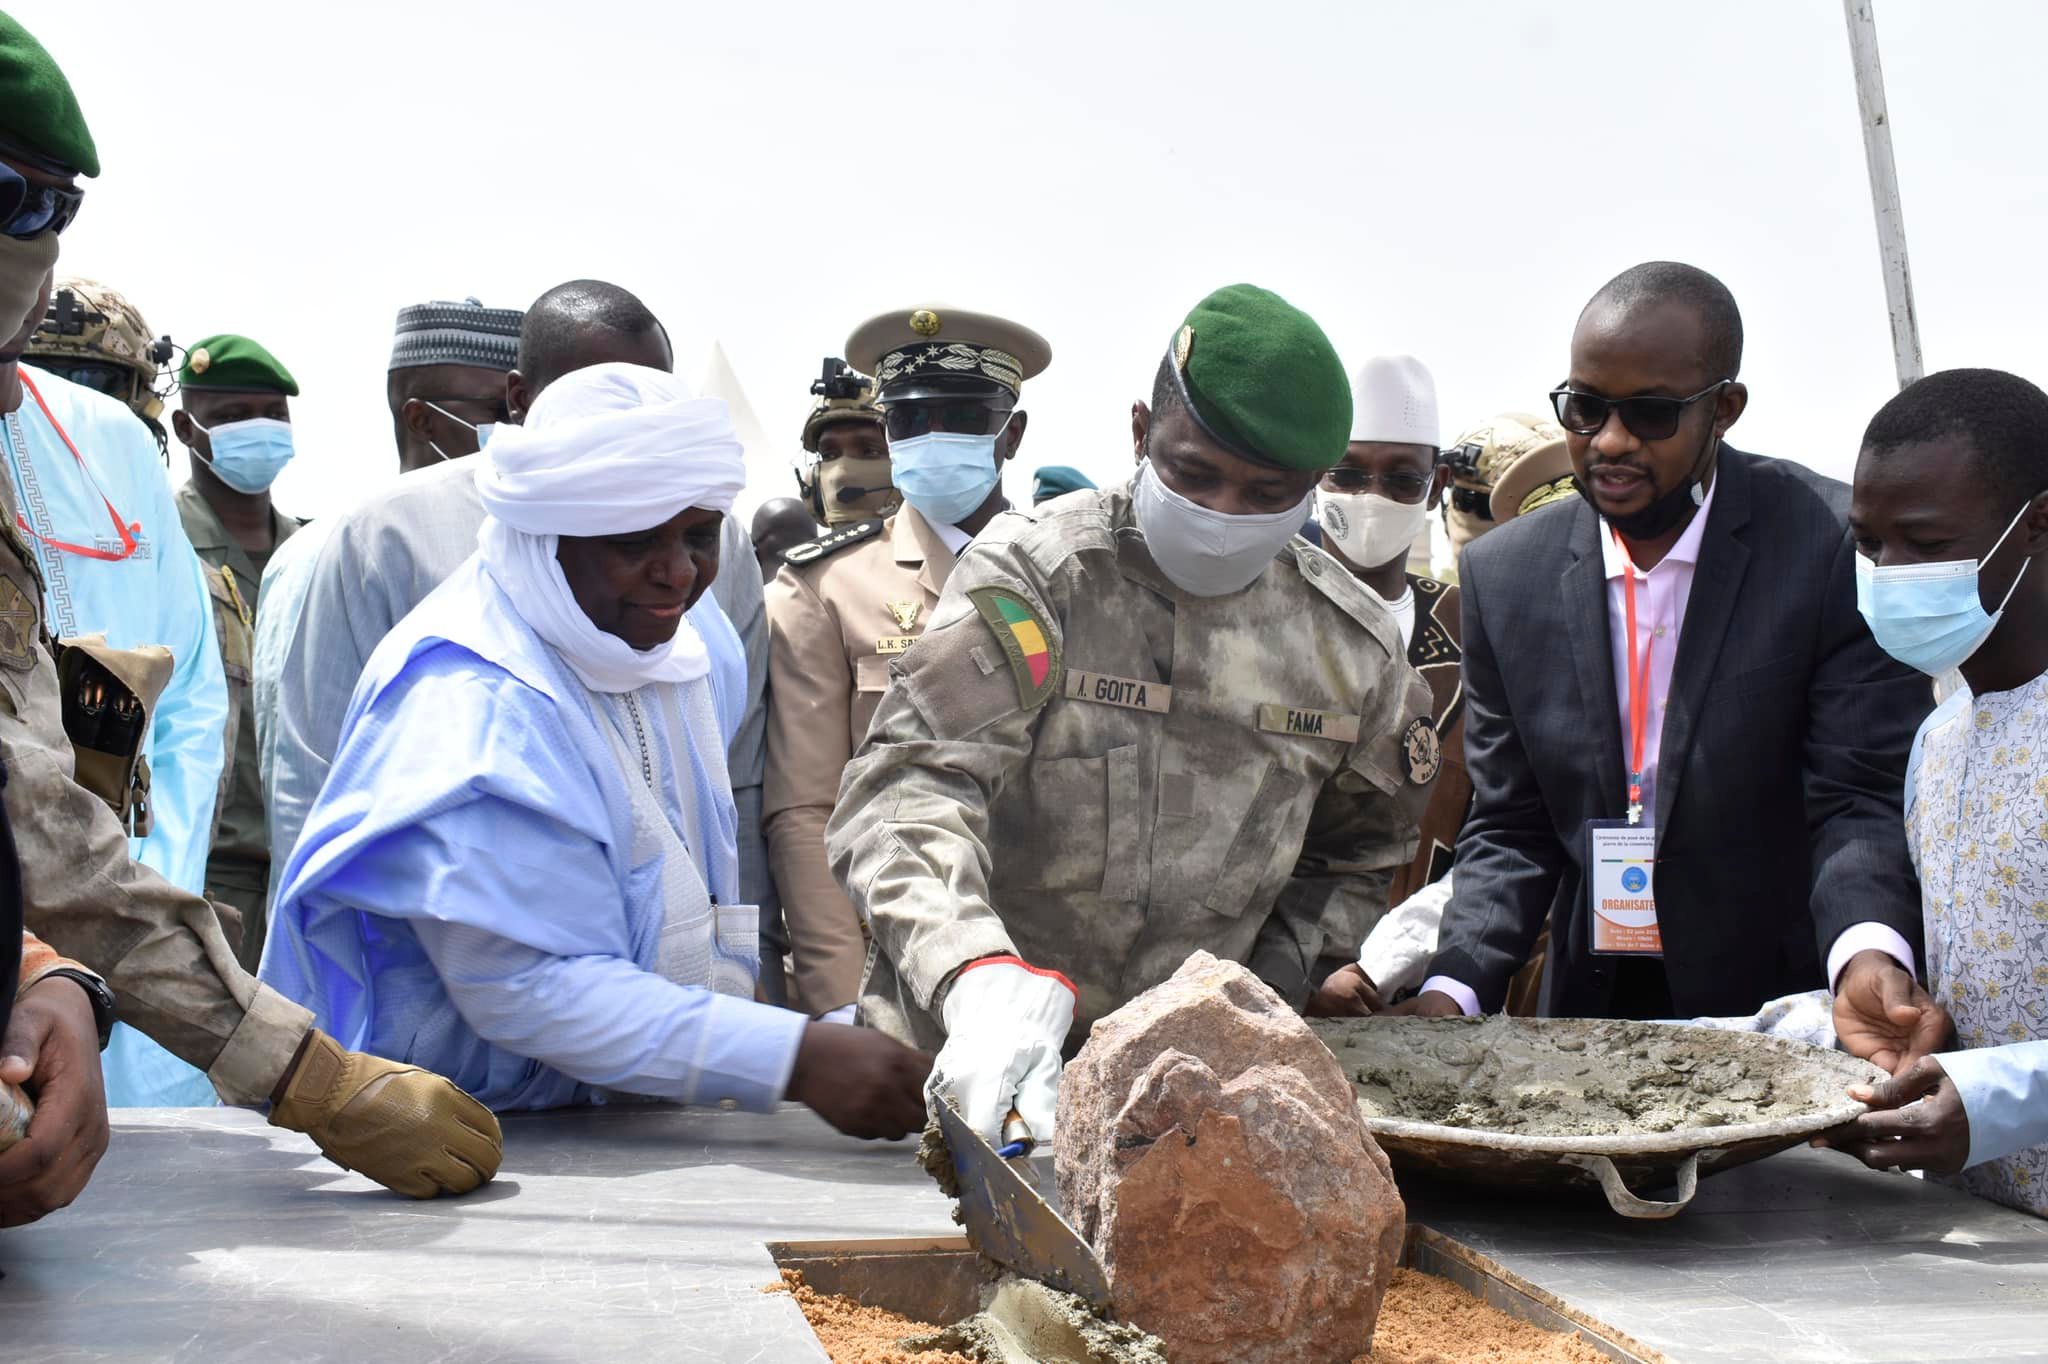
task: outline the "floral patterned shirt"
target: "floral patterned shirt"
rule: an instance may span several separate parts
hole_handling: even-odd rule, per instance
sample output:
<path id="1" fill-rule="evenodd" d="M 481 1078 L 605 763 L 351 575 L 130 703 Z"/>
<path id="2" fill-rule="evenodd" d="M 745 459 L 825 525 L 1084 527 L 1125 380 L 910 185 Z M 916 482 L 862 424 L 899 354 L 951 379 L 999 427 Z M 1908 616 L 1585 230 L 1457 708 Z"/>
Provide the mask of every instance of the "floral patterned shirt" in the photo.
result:
<path id="1" fill-rule="evenodd" d="M 1922 882 L 1929 989 L 1954 1017 L 1960 1046 L 1975 1049 L 2048 1038 L 2048 673 L 2015 690 L 1976 697 L 1964 691 L 1938 709 L 1923 729 L 1909 772 L 1905 815 L 1910 846 Z M 2048 1145 L 2035 1145 L 1967 1169 L 1955 1181 L 1983 1197 L 2048 1216 Z"/>

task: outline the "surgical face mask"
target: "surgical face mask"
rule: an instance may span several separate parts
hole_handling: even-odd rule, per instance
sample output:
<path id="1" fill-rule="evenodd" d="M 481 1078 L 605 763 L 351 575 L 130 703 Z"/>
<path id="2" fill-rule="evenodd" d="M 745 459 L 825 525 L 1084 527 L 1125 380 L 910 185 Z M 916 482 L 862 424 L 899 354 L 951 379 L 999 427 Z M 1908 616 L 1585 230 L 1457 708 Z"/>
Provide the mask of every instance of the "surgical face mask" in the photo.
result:
<path id="1" fill-rule="evenodd" d="M 816 515 L 829 527 L 874 517 L 887 516 L 899 506 L 904 498 L 892 483 L 892 464 L 888 457 L 844 455 L 817 463 L 811 470 L 811 483 L 807 488 Z"/>
<path id="2" fill-rule="evenodd" d="M 249 495 L 266 491 L 295 453 L 291 423 L 271 418 L 252 418 L 207 428 L 192 420 L 193 428 L 209 436 L 211 459 L 192 451 L 230 488 Z"/>
<path id="3" fill-rule="evenodd" d="M 936 431 L 888 443 L 894 485 L 908 502 L 929 522 L 956 526 L 978 509 L 1000 482 L 1000 468 L 994 451 L 1009 422 L 1008 416 L 996 432 L 984 436 Z"/>
<path id="4" fill-rule="evenodd" d="M 45 278 L 53 269 L 58 258 L 59 240 L 57 233 L 46 233 L 26 240 L 0 235 L 0 345 L 4 345 L 29 321 L 39 299 Z"/>
<path id="5" fill-rule="evenodd" d="M 1253 583 L 1306 521 L 1314 498 L 1313 489 L 1295 507 L 1272 514 L 1234 515 L 1209 510 L 1168 488 L 1147 459 L 1140 464 L 1132 487 L 1133 513 L 1155 563 L 1169 580 L 1184 591 L 1198 597 L 1224 596 L 1241 590 Z"/>
<path id="6" fill-rule="evenodd" d="M 1426 500 L 1408 504 L 1374 493 L 1336 493 L 1318 490 L 1318 518 L 1328 540 L 1335 545 L 1352 564 L 1363 569 L 1375 569 L 1405 557 L 1427 524 L 1429 510 Z"/>
<path id="7" fill-rule="evenodd" d="M 478 451 L 482 452 L 497 424 L 492 422 L 477 424 L 470 423 L 430 401 L 422 399 L 426 406 L 447 419 L 470 429 L 475 433 Z M 447 461 L 454 459 L 435 442 L 429 439 L 427 443 L 440 460 Z"/>
<path id="8" fill-rule="evenodd" d="M 1881 649 L 1900 662 L 1934 677 L 1962 666 L 1995 630 L 2007 604 L 2034 561 L 2026 558 L 1995 612 L 1986 613 L 1981 600 L 1979 574 L 2034 503 L 2030 497 L 1983 559 L 1879 567 L 1860 554 L 1856 555 L 1857 604 Z"/>

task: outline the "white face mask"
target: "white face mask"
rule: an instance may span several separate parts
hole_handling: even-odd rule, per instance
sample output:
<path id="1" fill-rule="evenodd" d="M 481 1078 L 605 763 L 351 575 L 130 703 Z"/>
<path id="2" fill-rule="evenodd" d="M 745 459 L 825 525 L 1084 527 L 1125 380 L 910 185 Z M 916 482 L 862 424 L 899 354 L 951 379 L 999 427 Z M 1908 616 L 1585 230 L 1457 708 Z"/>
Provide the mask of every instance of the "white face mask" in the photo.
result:
<path id="1" fill-rule="evenodd" d="M 1319 520 L 1328 539 L 1357 567 L 1371 570 L 1405 557 L 1426 525 L 1429 512 L 1426 500 L 1409 505 L 1375 493 L 1346 494 L 1318 491 Z"/>
<path id="2" fill-rule="evenodd" d="M 1252 584 L 1306 521 L 1314 495 L 1312 490 L 1298 505 L 1276 514 L 1232 515 L 1207 509 L 1168 488 L 1147 460 L 1140 464 L 1132 486 L 1133 512 L 1151 555 L 1163 574 L 1181 590 L 1198 597 L 1226 596 Z"/>

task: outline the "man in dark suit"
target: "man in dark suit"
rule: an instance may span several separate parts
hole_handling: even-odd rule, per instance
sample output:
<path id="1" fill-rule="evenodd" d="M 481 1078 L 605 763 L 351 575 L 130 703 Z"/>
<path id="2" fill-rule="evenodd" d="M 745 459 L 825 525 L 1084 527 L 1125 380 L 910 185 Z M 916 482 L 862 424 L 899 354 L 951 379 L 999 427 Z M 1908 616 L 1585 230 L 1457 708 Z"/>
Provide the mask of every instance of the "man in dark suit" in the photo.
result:
<path id="1" fill-rule="evenodd" d="M 1734 451 L 1722 439 L 1745 409 L 1739 312 L 1721 282 L 1689 266 L 1658 262 L 1634 268 L 1607 284 L 1583 310 L 1572 338 L 1570 378 L 1554 397 L 1582 497 L 1539 509 L 1471 545 L 1461 565 L 1468 763 L 1475 795 L 1429 980 L 1407 1010 L 1428 1015 L 1495 1010 L 1548 915 L 1552 936 L 1542 1012 L 1554 1016 L 1670 1017 L 1745 1014 L 1777 995 L 1837 984 L 1839 1029 L 1931 1030 L 1939 1012 L 1893 961 L 1918 959 L 1918 893 L 1901 829 L 1902 768 L 1915 728 L 1932 704 L 1926 681 L 1883 655 L 1857 613 L 1845 486 L 1795 465 Z M 1616 890 L 1595 915 L 1587 879 L 1598 858 L 1653 847 L 1655 865 L 1610 872 Z"/>

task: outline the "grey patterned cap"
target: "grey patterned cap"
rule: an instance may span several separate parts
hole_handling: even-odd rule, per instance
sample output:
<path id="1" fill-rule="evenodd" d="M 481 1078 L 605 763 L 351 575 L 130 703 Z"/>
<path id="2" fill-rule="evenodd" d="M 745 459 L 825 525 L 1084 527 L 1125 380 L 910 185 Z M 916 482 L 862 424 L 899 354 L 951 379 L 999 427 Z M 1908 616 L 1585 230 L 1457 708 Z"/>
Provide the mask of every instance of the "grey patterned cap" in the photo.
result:
<path id="1" fill-rule="evenodd" d="M 524 314 L 522 310 L 486 308 L 473 296 L 461 302 L 434 301 L 399 309 L 389 370 L 444 364 L 508 371 L 516 366 L 519 333 Z"/>

